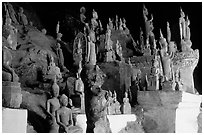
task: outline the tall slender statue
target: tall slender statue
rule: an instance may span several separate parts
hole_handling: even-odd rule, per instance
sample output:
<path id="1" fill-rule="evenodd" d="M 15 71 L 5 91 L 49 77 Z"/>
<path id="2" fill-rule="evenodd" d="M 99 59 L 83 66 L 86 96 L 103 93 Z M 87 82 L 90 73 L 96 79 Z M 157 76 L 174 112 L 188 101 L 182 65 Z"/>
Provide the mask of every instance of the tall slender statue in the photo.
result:
<path id="1" fill-rule="evenodd" d="M 117 31 L 118 29 L 118 16 L 116 15 L 115 25 L 116 29 Z"/>
<path id="2" fill-rule="evenodd" d="M 60 29 L 59 20 L 56 27 L 56 33 L 59 33 L 59 27 Z"/>
<path id="3" fill-rule="evenodd" d="M 58 99 L 59 93 L 59 86 L 58 86 L 56 81 L 56 77 L 55 76 L 54 82 L 52 86 L 52 92 L 51 90 L 52 96 L 52 98 L 47 100 L 46 108 L 48 115 L 49 113 L 50 119 L 50 128 L 49 132 L 52 133 L 58 133 L 59 127 L 56 121 L 56 111 L 60 108 L 60 104 Z"/>
<path id="4" fill-rule="evenodd" d="M 168 53 L 168 49 L 167 45 L 168 45 L 165 38 L 164 38 L 162 33 L 160 29 L 160 33 L 161 35 L 160 40 L 159 42 L 162 48 L 161 48 L 160 52 L 162 64 L 164 77 L 165 77 L 165 81 L 169 81 L 171 78 L 171 61 L 174 56 L 172 52 L 170 54 Z"/>
<path id="5" fill-rule="evenodd" d="M 191 36 L 189 25 L 190 25 L 190 21 L 187 15 L 186 22 L 186 40 L 190 40 L 190 36 Z"/>
<path id="6" fill-rule="evenodd" d="M 93 13 L 93 18 L 91 20 L 92 30 L 94 30 L 95 31 L 98 26 L 98 21 L 97 23 L 98 16 L 97 12 L 93 9 L 92 15 Z"/>
<path id="7" fill-rule="evenodd" d="M 182 10 L 182 8 L 180 8 L 180 15 L 181 17 L 179 19 L 180 33 L 180 35 L 181 39 L 185 39 L 186 34 L 185 36 L 186 31 L 186 27 L 185 24 L 186 26 L 185 21 L 185 17 L 184 19 L 185 15 L 185 14 Z"/>
<path id="8" fill-rule="evenodd" d="M 167 22 L 167 42 L 169 43 L 171 40 L 171 32 L 169 22 Z"/>

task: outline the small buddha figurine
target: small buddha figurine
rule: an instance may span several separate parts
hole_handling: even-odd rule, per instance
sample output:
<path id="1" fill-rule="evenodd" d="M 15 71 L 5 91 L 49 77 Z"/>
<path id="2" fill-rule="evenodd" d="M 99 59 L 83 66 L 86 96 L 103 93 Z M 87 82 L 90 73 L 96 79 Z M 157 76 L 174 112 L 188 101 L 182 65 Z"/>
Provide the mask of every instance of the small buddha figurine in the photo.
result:
<path id="1" fill-rule="evenodd" d="M 72 111 L 71 109 L 67 108 L 68 102 L 68 97 L 64 94 L 60 97 L 60 101 L 61 107 L 56 111 L 57 123 L 58 123 L 60 127 L 59 129 L 59 133 L 68 133 L 69 131 L 69 127 L 73 126 L 73 122 Z"/>
<path id="2" fill-rule="evenodd" d="M 88 61 L 87 62 L 91 65 L 96 65 L 96 54 L 95 43 L 93 42 L 94 38 L 94 35 L 89 34 L 91 35 L 89 36 L 88 37 L 88 41 L 89 39 L 88 44 L 88 54 L 87 59 Z"/>
<path id="3" fill-rule="evenodd" d="M 117 100 L 117 95 L 115 91 L 114 92 L 113 97 L 114 111 L 115 113 L 113 114 L 117 114 L 115 115 L 120 114 L 121 114 L 120 108 L 120 104 Z"/>
<path id="4" fill-rule="evenodd" d="M 84 85 L 83 80 L 82 82 L 80 75 L 79 77 L 79 73 L 75 74 L 77 75 L 77 78 L 75 82 L 75 92 L 81 93 L 80 94 L 84 92 Z"/>
<path id="5" fill-rule="evenodd" d="M 81 7 L 80 10 L 80 21 L 84 24 L 84 28 L 88 28 L 88 23 L 85 22 L 86 18 L 85 14 L 86 12 L 86 11 L 85 7 Z"/>
<path id="6" fill-rule="evenodd" d="M 111 96 L 113 96 L 111 91 L 109 89 L 108 101 L 107 114 L 110 115 L 114 114 L 115 113 L 114 110 L 113 97 Z"/>
<path id="7" fill-rule="evenodd" d="M 62 75 L 60 71 L 60 68 L 56 66 L 54 60 L 53 56 L 50 56 L 50 61 L 47 72 L 47 75 L 51 76 L 51 80 L 52 78 L 53 80 L 56 75 L 57 80 L 62 79 Z"/>
<path id="8" fill-rule="evenodd" d="M 180 9 L 180 16 L 179 20 L 180 32 L 180 37 L 181 39 L 185 39 L 186 33 L 185 19 L 184 16 L 185 18 L 185 14 L 182 9 L 181 7 Z"/>
<path id="9" fill-rule="evenodd" d="M 26 15 L 24 14 L 24 10 L 21 6 L 19 9 L 18 18 L 19 16 L 19 21 L 22 25 L 26 26 L 24 25 L 28 25 L 28 21 Z"/>
<path id="10" fill-rule="evenodd" d="M 93 30 L 95 30 L 98 26 L 98 21 L 97 23 L 98 16 L 97 12 L 93 9 L 93 13 L 91 14 L 93 14 L 93 18 L 91 19 L 92 29 Z"/>
<path id="11" fill-rule="evenodd" d="M 108 26 L 109 24 L 109 29 L 112 30 L 113 28 L 113 23 L 110 17 L 109 19 L 109 23 Z"/>
<path id="12" fill-rule="evenodd" d="M 123 108 L 121 110 L 122 114 L 131 114 L 131 106 L 129 102 L 128 94 L 129 93 L 125 92 L 125 97 L 123 99 L 123 104 L 121 108 Z"/>
<path id="13" fill-rule="evenodd" d="M 56 111 L 60 108 L 60 104 L 58 99 L 59 93 L 59 87 L 56 82 L 56 78 L 55 76 L 54 82 L 52 86 L 52 92 L 51 90 L 52 96 L 52 98 L 47 100 L 46 107 L 47 112 L 51 118 L 50 121 L 50 131 L 48 132 L 53 133 L 58 133 L 59 126 L 58 125 L 56 122 Z"/>

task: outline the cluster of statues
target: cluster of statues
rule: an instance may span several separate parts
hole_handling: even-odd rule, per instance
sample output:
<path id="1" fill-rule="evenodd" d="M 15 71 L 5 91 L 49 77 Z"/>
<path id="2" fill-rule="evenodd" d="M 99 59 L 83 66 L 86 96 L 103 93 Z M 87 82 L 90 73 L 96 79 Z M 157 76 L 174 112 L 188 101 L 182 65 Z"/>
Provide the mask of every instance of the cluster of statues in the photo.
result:
<path id="1" fill-rule="evenodd" d="M 120 104 L 117 100 L 117 95 L 115 91 L 114 90 L 114 94 L 113 95 L 111 91 L 109 91 L 108 101 L 107 112 L 108 115 L 112 115 L 127 114 L 131 114 L 131 106 L 129 102 L 128 94 L 126 91 L 124 95 L 126 96 L 123 98 L 123 102 L 121 106 Z"/>
<path id="2" fill-rule="evenodd" d="M 50 133 L 67 133 L 69 132 L 69 128 L 74 125 L 73 118 L 73 116 L 71 108 L 67 108 L 68 104 L 71 106 L 72 106 L 72 102 L 70 98 L 69 100 L 68 97 L 64 94 L 63 93 L 60 97 L 59 94 L 59 87 L 57 84 L 56 78 L 53 80 L 55 80 L 52 86 L 52 92 L 51 90 L 52 96 L 52 98 L 47 100 L 46 107 L 46 108 L 48 115 L 48 119 L 50 126 Z"/>

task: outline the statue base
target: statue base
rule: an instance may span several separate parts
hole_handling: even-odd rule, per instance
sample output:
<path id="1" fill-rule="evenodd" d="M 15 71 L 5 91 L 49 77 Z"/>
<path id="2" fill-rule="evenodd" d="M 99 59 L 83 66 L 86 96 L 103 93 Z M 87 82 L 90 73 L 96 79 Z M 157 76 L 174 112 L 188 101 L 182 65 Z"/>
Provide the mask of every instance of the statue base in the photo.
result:
<path id="1" fill-rule="evenodd" d="M 2 84 L 2 103 L 3 107 L 14 108 L 20 108 L 20 104 L 22 103 L 22 97 L 20 83 L 16 82 L 7 82 L 3 81 Z"/>

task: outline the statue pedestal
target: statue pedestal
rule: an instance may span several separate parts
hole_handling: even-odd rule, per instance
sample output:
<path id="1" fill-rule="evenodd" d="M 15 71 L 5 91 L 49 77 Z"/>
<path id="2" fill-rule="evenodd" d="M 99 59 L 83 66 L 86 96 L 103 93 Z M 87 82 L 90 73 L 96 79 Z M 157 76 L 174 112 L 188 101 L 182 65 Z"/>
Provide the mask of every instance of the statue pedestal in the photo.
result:
<path id="1" fill-rule="evenodd" d="M 2 104 L 4 107 L 15 108 L 19 108 L 21 103 L 22 103 L 22 97 L 20 83 L 16 82 L 2 82 Z"/>
<path id="2" fill-rule="evenodd" d="M 200 112 L 200 104 L 202 101 L 202 97 L 201 95 L 197 95 L 184 92 L 182 92 L 182 100 L 179 104 L 177 109 L 176 110 L 175 130 L 175 133 L 197 133 L 198 131 L 198 125 L 197 118 Z"/>
<path id="3" fill-rule="evenodd" d="M 2 133 L 26 133 L 27 129 L 27 110 L 17 109 L 2 108 Z"/>

